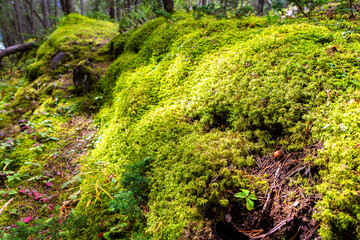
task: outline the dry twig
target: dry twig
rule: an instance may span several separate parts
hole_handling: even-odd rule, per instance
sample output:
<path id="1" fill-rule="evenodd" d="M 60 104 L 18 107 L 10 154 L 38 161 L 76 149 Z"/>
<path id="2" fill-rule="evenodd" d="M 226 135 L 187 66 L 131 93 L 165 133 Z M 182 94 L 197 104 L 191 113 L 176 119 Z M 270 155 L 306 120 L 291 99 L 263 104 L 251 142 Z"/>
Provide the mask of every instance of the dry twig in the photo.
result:
<path id="1" fill-rule="evenodd" d="M 0 210 L 0 217 L 2 213 L 9 204 L 13 201 L 14 197 L 10 199 Z"/>

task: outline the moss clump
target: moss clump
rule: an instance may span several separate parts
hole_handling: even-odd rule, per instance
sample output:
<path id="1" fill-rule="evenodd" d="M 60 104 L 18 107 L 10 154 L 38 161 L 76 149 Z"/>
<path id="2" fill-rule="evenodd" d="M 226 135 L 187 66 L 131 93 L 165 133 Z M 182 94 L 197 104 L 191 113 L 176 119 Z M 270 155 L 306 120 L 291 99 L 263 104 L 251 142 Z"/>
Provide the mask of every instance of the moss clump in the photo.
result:
<path id="1" fill-rule="evenodd" d="M 134 164 L 149 156 L 153 158 L 149 174 L 149 197 L 146 228 L 142 230 L 158 239 L 176 239 L 182 236 L 184 230 L 192 224 L 201 229 L 205 212 L 214 207 L 219 208 L 219 219 L 223 215 L 228 204 L 237 204 L 229 193 L 243 188 L 265 192 L 267 186 L 262 179 L 253 179 L 246 174 L 246 169 L 254 163 L 253 154 L 269 154 L 278 143 L 290 152 L 300 150 L 310 142 L 317 142 L 319 138 L 309 138 L 309 116 L 320 106 L 324 106 L 330 100 L 326 92 L 331 88 L 339 94 L 345 94 L 355 89 L 358 75 L 355 45 L 345 43 L 340 31 L 332 31 L 325 27 L 306 23 L 300 21 L 282 25 L 274 24 L 266 18 L 248 17 L 241 21 L 219 20 L 207 16 L 197 21 L 190 16 L 178 14 L 171 23 L 158 19 L 151 21 L 138 30 L 116 38 L 121 44 L 121 54 L 98 84 L 107 95 L 111 95 L 109 104 L 103 107 L 97 119 L 101 125 L 100 140 L 84 164 L 84 169 L 102 172 L 93 178 L 86 178 L 82 186 L 83 198 L 80 202 L 79 208 L 88 203 L 96 192 L 93 186 L 98 181 L 108 182 L 107 174 L 116 176 L 120 180 L 125 165 Z M 126 189 L 119 181 L 110 182 L 107 190 L 115 194 Z M 332 55 L 326 50 L 336 44 L 342 44 L 341 50 Z M 255 22 L 256 27 L 241 27 L 246 22 Z M 99 194 L 105 202 L 110 200 L 105 192 Z M 349 201 L 345 206 L 352 207 Z"/>
<path id="2" fill-rule="evenodd" d="M 44 69 L 46 69 L 46 63 L 43 61 L 39 61 L 29 65 L 26 69 L 26 79 L 31 82 L 37 79 L 40 75 L 44 73 Z"/>

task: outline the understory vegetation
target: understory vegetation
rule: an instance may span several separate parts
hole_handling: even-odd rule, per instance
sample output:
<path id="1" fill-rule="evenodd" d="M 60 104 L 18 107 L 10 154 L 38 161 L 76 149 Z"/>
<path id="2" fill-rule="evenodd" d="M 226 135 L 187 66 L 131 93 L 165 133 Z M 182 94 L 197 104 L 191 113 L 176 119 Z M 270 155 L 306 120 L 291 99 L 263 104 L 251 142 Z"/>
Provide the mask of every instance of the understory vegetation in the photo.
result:
<path id="1" fill-rule="evenodd" d="M 360 177 L 359 155 L 360 115 L 359 68 L 360 62 L 358 20 L 344 22 L 340 15 L 331 19 L 324 17 L 315 21 L 301 18 L 283 18 L 273 13 L 263 17 L 250 16 L 230 19 L 221 19 L 203 14 L 197 16 L 179 11 L 170 17 L 156 18 L 138 27 L 119 33 L 115 24 L 71 14 L 63 19 L 57 29 L 38 49 L 33 63 L 22 69 L 4 75 L 0 88 L 2 92 L 0 110 L 0 181 L 3 196 L 0 220 L 3 239 L 74 239 L 211 239 L 220 234 L 220 224 L 233 224 L 242 231 L 251 231 L 259 227 L 266 218 L 255 214 L 266 212 L 267 195 L 274 190 L 265 172 L 270 165 L 255 173 L 253 169 L 267 156 L 274 160 L 273 150 L 282 150 L 285 156 L 274 163 L 281 165 L 294 154 L 301 154 L 301 158 L 292 160 L 304 163 L 306 168 L 291 175 L 291 180 L 297 191 L 288 195 L 281 195 L 278 201 L 296 212 L 299 202 L 311 202 L 313 209 L 314 232 L 325 239 L 360 239 Z M 74 70 L 82 66 L 94 79 L 89 89 L 72 82 Z M 254 216 L 260 220 L 248 229 L 241 228 L 240 220 L 234 222 L 235 213 Z M 60 52 L 64 53 L 62 59 L 54 66 L 54 57 Z M 4 81 L 14 81 L 13 86 L 4 85 Z M 288 239 L 297 235 L 290 235 L 280 236 Z"/>

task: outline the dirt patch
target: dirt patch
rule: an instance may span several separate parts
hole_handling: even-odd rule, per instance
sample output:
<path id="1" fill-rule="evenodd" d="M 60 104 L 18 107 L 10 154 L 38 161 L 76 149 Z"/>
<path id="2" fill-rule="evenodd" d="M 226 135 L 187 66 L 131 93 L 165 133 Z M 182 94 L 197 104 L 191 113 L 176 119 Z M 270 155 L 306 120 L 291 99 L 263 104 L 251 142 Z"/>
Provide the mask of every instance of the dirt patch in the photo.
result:
<path id="1" fill-rule="evenodd" d="M 284 154 L 279 160 L 272 155 L 260 156 L 256 157 L 256 165 L 247 171 L 249 175 L 260 176 L 268 182 L 269 188 L 266 193 L 257 193 L 254 210 L 249 211 L 243 206 L 234 201 L 230 203 L 225 216 L 223 211 L 213 208 L 206 213 L 208 221 L 207 226 L 196 234 L 196 239 L 231 240 L 251 239 L 252 240 L 261 239 L 265 240 L 276 239 L 288 239 L 295 240 L 314 239 L 319 237 L 316 230 L 320 224 L 312 216 L 318 197 L 311 188 L 315 181 L 318 170 L 311 162 L 305 159 L 316 157 L 318 148 L 319 150 L 324 146 L 320 143 L 309 147 L 300 152 Z"/>

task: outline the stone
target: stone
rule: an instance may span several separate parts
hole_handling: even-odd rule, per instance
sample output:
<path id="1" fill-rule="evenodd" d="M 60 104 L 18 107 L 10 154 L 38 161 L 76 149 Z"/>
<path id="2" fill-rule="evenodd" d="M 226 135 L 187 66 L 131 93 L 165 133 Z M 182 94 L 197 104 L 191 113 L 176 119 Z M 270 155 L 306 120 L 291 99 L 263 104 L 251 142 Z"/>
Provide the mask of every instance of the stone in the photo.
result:
<path id="1" fill-rule="evenodd" d="M 79 92 L 84 92 L 89 91 L 91 87 L 99 78 L 100 74 L 99 75 L 99 70 L 94 67 L 93 63 L 88 60 L 85 60 L 78 63 L 73 72 L 73 81 L 76 88 Z"/>
<path id="2" fill-rule="evenodd" d="M 51 70 L 57 69 L 56 68 L 60 63 L 64 56 L 64 53 L 61 51 L 59 51 L 53 58 L 51 61 L 50 66 Z"/>

